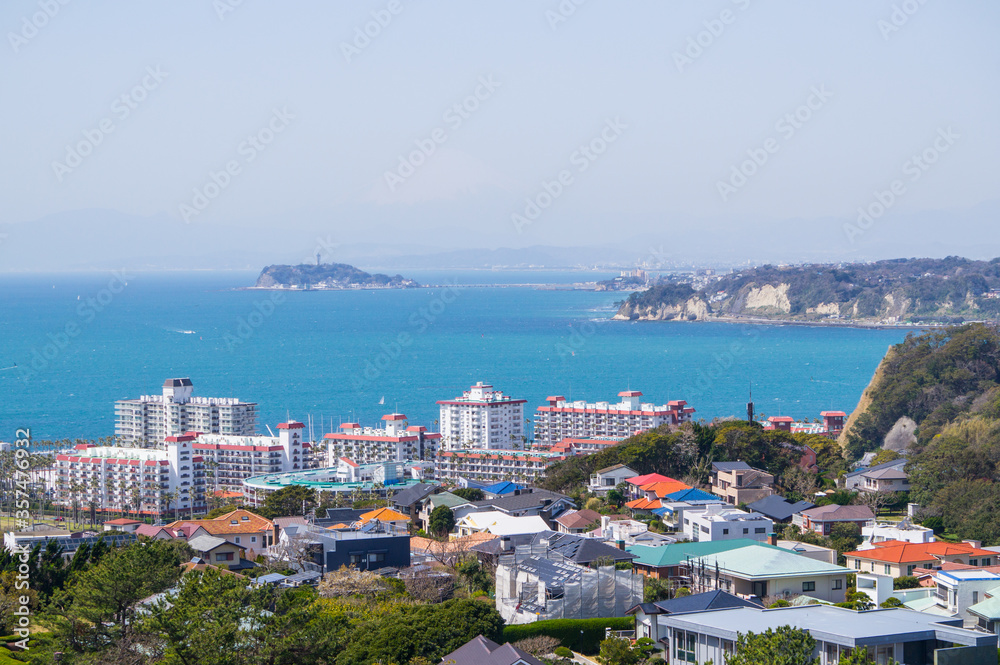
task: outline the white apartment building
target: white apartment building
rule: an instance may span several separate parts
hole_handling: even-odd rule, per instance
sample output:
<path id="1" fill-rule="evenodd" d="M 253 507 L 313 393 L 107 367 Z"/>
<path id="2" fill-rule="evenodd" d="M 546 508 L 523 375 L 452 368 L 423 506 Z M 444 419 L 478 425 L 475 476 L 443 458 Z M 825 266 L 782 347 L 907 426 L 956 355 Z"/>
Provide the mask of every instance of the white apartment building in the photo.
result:
<path id="1" fill-rule="evenodd" d="M 298 471 L 306 468 L 305 461 L 310 444 L 303 441 L 304 423 L 293 421 L 277 424 L 278 436 L 237 436 L 191 432 L 178 436 L 166 437 L 167 443 L 185 441 L 191 442 L 196 453 L 203 458 L 208 478 L 207 485 L 211 491 L 219 490 L 242 491 L 244 479 L 260 475 Z"/>
<path id="2" fill-rule="evenodd" d="M 454 482 L 461 478 L 478 482 L 493 483 L 504 481 L 511 481 L 529 483 L 544 475 L 545 469 L 553 463 L 567 459 L 564 455 L 534 451 L 494 450 L 451 450 L 438 453 L 436 475 L 438 480 Z"/>
<path id="3" fill-rule="evenodd" d="M 480 381 L 455 399 L 438 401 L 440 408 L 440 425 L 443 448 L 448 450 L 477 449 L 511 449 L 524 447 L 526 443 L 524 424 L 524 399 L 515 399 Z"/>
<path id="4" fill-rule="evenodd" d="M 629 390 L 620 392 L 621 402 L 614 404 L 607 402 L 588 403 L 582 400 L 570 402 L 563 396 L 551 396 L 546 399 L 549 405 L 537 407 L 534 425 L 535 446 L 551 446 L 566 438 L 584 439 L 605 437 L 620 439 L 667 424 L 677 424 L 691 420 L 695 409 L 682 400 L 673 400 L 664 405 L 657 406 L 651 403 L 642 403 L 642 392 Z"/>
<path id="5" fill-rule="evenodd" d="M 433 460 L 436 456 L 442 434 L 428 432 L 426 427 L 418 426 L 409 426 L 405 414 L 394 413 L 382 416 L 385 428 L 364 428 L 357 422 L 341 423 L 340 432 L 326 434 L 324 438 L 327 444 L 327 456 L 326 465 L 330 467 L 337 466 L 337 460 L 346 457 L 360 464 L 365 464 L 403 460 Z"/>
<path id="6" fill-rule="evenodd" d="M 210 398 L 193 396 L 193 385 L 189 377 L 165 380 L 161 395 L 144 395 L 137 399 L 118 400 L 115 404 L 115 434 L 125 441 L 161 442 L 168 436 L 178 436 L 190 431 L 219 434 L 248 436 L 255 434 L 257 421 L 257 404 L 245 402 L 235 398 Z"/>
<path id="7" fill-rule="evenodd" d="M 153 516 L 159 516 L 168 511 L 184 512 L 205 510 L 206 505 L 204 460 L 195 452 L 191 440 L 166 442 L 161 448 L 134 448 L 78 444 L 71 453 L 57 454 L 54 484 L 56 503 L 70 508 L 75 504 L 82 509 L 88 509 L 91 504 L 99 511 L 134 511 Z"/>
<path id="8" fill-rule="evenodd" d="M 701 509 L 688 509 L 683 512 L 683 532 L 690 540 L 698 542 L 727 540 L 744 538 L 764 542 L 773 530 L 773 521 L 758 513 L 749 513 L 732 507 L 710 504 Z"/>

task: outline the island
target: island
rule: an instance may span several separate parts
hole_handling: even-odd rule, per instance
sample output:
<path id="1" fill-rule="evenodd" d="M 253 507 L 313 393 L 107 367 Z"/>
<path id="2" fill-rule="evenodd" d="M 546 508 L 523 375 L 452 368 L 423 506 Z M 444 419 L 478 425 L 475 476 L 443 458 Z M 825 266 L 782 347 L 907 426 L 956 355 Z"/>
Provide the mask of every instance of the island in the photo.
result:
<path id="1" fill-rule="evenodd" d="M 417 282 L 399 275 L 371 274 L 348 264 L 334 263 L 319 264 L 279 265 L 271 265 L 263 268 L 253 288 L 268 289 L 327 290 L 402 288 L 416 288 L 420 286 Z"/>
<path id="2" fill-rule="evenodd" d="M 614 318 L 618 320 L 684 320 L 773 321 L 863 325 L 908 325 L 953 324 L 969 321 L 993 321 L 1000 317 L 1000 259 L 979 261 L 956 257 L 941 259 L 897 259 L 864 263 L 781 266 L 765 265 L 701 279 L 698 284 L 682 279 L 666 279 L 640 292 L 633 293 L 621 304 Z"/>

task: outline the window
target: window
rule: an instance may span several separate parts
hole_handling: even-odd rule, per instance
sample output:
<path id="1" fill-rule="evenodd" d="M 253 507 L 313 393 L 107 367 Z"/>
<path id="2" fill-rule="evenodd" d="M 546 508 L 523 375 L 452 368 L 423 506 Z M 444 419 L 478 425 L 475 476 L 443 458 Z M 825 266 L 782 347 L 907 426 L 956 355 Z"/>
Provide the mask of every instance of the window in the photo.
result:
<path id="1" fill-rule="evenodd" d="M 729 529 L 728 528 L 724 528 L 722 531 L 723 535 L 728 535 L 729 531 Z"/>
<path id="2" fill-rule="evenodd" d="M 884 573 L 888 575 L 891 574 L 891 568 L 890 564 L 884 564 Z"/>
<path id="3" fill-rule="evenodd" d="M 363 554 L 350 554 L 350 565 L 358 565 L 362 563 L 363 558 Z"/>
<path id="4" fill-rule="evenodd" d="M 907 568 L 907 576 L 911 576 L 915 568 L 915 565 L 908 565 Z"/>
<path id="5" fill-rule="evenodd" d="M 368 563 L 377 563 L 385 561 L 385 553 L 381 552 L 376 553 L 368 553 Z"/>
<path id="6" fill-rule="evenodd" d="M 232 552 L 227 553 L 218 553 L 215 555 L 215 559 L 217 562 L 222 561 L 234 561 L 234 556 Z"/>
<path id="7" fill-rule="evenodd" d="M 696 662 L 695 650 L 697 637 L 695 633 L 686 633 L 685 631 L 674 629 L 674 656 L 677 661 L 682 662 Z"/>
<path id="8" fill-rule="evenodd" d="M 978 566 L 978 559 L 973 558 L 969 560 L 969 565 L 974 566 Z"/>
<path id="9" fill-rule="evenodd" d="M 861 563 L 860 559 L 854 559 L 854 568 L 860 571 L 861 567 Z"/>
<path id="10" fill-rule="evenodd" d="M 256 540 L 256 536 L 252 536 L 251 539 L 251 543 L 256 543 L 257 539 Z"/>
<path id="11" fill-rule="evenodd" d="M 758 527 L 756 528 L 755 529 L 755 534 L 761 534 L 765 533 L 765 528 L 763 527 Z"/>
<path id="12" fill-rule="evenodd" d="M 238 536 L 236 537 L 235 538 L 235 542 L 236 544 L 240 544 L 241 540 L 239 536 Z"/>
<path id="13" fill-rule="evenodd" d="M 814 581 L 808 581 L 802 583 L 802 592 L 808 592 L 815 591 L 816 586 Z"/>
<path id="14" fill-rule="evenodd" d="M 747 528 L 743 528 L 742 531 L 743 534 L 747 534 L 749 533 L 749 529 Z"/>
<path id="15" fill-rule="evenodd" d="M 972 594 L 972 604 L 975 604 L 979 602 L 979 592 L 977 591 L 973 591 Z"/>
<path id="16" fill-rule="evenodd" d="M 835 590 L 839 590 L 842 588 L 843 584 L 843 580 L 839 579 L 835 579 L 834 581 L 833 579 L 832 589 Z"/>

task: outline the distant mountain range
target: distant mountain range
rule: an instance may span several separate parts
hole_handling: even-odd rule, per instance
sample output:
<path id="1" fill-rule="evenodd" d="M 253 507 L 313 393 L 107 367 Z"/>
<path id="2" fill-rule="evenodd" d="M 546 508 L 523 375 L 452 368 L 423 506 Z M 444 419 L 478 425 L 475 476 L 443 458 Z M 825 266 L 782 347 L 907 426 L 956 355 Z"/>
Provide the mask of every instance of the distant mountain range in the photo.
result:
<path id="1" fill-rule="evenodd" d="M 398 275 L 371 274 L 346 264 L 335 263 L 331 264 L 270 265 L 263 269 L 255 284 L 256 288 L 284 288 L 330 290 L 357 288 L 411 288 L 420 286 L 417 282 Z"/>
<path id="2" fill-rule="evenodd" d="M 743 270 L 713 279 L 697 289 L 689 283 L 664 283 L 631 295 L 621 306 L 615 318 L 627 320 L 659 320 L 764 319 L 780 321 L 840 321 L 883 324 L 936 322 L 956 323 L 972 320 L 996 320 L 1000 314 L 1000 259 L 977 261 L 956 257 L 941 259 L 903 259 L 853 264 L 817 264 L 788 267 L 765 266 Z"/>

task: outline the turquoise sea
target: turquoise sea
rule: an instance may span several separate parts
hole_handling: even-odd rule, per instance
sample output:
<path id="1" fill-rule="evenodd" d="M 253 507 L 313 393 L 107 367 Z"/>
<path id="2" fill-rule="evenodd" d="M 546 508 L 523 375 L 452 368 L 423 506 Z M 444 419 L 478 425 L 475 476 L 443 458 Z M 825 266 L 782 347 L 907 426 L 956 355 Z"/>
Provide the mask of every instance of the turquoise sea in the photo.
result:
<path id="1" fill-rule="evenodd" d="M 29 426 L 35 439 L 99 437 L 114 434 L 113 400 L 159 392 L 166 377 L 190 377 L 199 396 L 232 396 L 260 403 L 259 429 L 285 420 L 315 418 L 315 435 L 348 418 L 370 426 L 394 409 L 407 414 L 411 423 L 433 427 L 438 411 L 435 400 L 452 398 L 480 379 L 509 394 L 527 399 L 530 413 L 550 394 L 591 401 L 616 401 L 619 390 L 638 389 L 657 404 L 683 398 L 697 409 L 697 417 L 743 416 L 750 381 L 758 412 L 813 418 L 823 409 L 852 410 L 888 346 L 903 339 L 906 331 L 710 323 L 616 322 L 610 320 L 624 294 L 498 286 L 485 288 L 470 284 L 565 283 L 604 278 L 601 273 L 471 272 L 407 272 L 423 284 L 455 283 L 454 287 L 427 289 L 288 293 L 237 289 L 255 282 L 256 272 L 17 275 L 0 276 L 0 440 L 13 440 L 15 429 Z"/>

